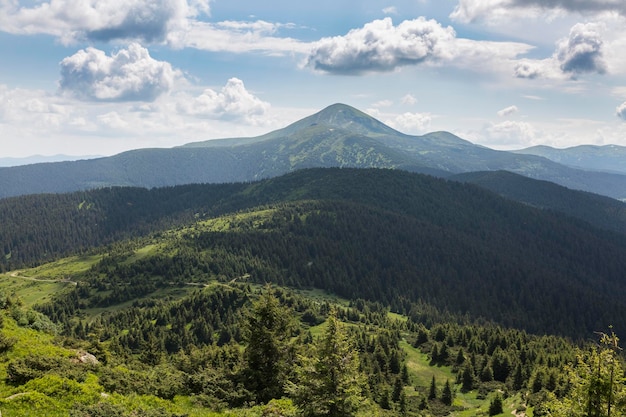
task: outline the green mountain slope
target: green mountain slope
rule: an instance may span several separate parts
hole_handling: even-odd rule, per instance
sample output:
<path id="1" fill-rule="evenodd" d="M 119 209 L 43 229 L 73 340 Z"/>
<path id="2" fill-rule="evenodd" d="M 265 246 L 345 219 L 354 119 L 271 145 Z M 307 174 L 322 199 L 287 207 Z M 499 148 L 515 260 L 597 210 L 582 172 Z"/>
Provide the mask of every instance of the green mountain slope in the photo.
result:
<path id="1" fill-rule="evenodd" d="M 57 205 L 58 224 L 51 232 L 42 227 L 10 251 L 11 257 L 31 250 L 31 261 L 52 252 L 55 244 L 69 252 L 75 241 L 84 240 L 83 252 L 92 238 L 112 241 L 121 236 L 160 229 L 194 219 L 207 219 L 187 230 L 156 235 L 146 248 L 150 257 L 123 255 L 103 260 L 86 275 L 93 277 L 107 276 L 106 284 L 92 283 L 97 291 L 105 291 L 85 305 L 103 307 L 150 294 L 160 288 L 192 282 L 200 284 L 220 277 L 228 281 L 247 275 L 256 282 L 274 282 L 284 285 L 325 289 L 350 299 L 361 298 L 383 302 L 398 311 L 410 311 L 412 303 L 424 302 L 452 313 L 487 318 L 503 324 L 532 331 L 582 336 L 608 324 L 626 322 L 626 306 L 621 295 L 626 290 L 622 272 L 626 267 L 626 236 L 597 230 L 584 222 L 510 201 L 474 186 L 393 170 L 319 169 L 307 170 L 256 183 L 227 186 L 186 186 L 138 192 L 118 188 L 84 194 L 81 210 L 76 206 L 77 194 L 68 199 L 70 206 Z M 60 227 L 66 215 L 88 208 L 91 217 L 72 219 Z M 211 220 L 216 214 L 252 209 L 251 214 Z M 28 225 L 35 212 L 26 210 L 21 224 Z M 19 229 L 2 243 L 7 248 L 19 234 Z M 83 271 L 71 280 L 84 280 Z M 60 232 L 75 229 L 75 235 Z"/>
<path id="2" fill-rule="evenodd" d="M 475 184 L 517 201 L 529 204 L 536 207 L 560 212 L 585 221 L 597 227 L 622 233 L 626 233 L 626 204 L 614 199 L 590 193 L 568 189 L 550 182 L 531 179 L 523 176 L 504 171 L 491 171 L 489 172 L 476 172 L 454 175 L 451 179 Z"/>
<path id="3" fill-rule="evenodd" d="M 279 130 L 254 138 L 239 138 L 200 142 L 170 149 L 140 149 L 105 158 L 82 161 L 30 165 L 20 167 L 0 168 L 0 197 L 38 193 L 65 192 L 117 185 L 126 186 L 155 187 L 194 183 L 223 183 L 255 180 L 277 176 L 302 168 L 323 167 L 393 168 L 445 177 L 455 173 L 489 170 L 509 170 L 529 177 L 552 181 L 570 188 L 579 189 L 618 198 L 626 198 L 626 176 L 602 172 L 586 172 L 562 165 L 541 157 L 498 151 L 475 145 L 446 132 L 437 132 L 421 136 L 410 136 L 398 132 L 360 111 L 342 104 L 335 104 L 315 114 Z"/>

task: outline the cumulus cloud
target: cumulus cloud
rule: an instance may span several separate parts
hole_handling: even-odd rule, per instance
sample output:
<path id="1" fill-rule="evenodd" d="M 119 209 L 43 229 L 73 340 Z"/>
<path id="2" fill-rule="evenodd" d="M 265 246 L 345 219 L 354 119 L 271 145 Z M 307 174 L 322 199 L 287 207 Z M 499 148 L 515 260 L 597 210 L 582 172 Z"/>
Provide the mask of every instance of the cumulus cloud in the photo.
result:
<path id="1" fill-rule="evenodd" d="M 404 95 L 401 100 L 402 104 L 407 105 L 413 105 L 417 103 L 417 100 L 413 95 L 409 94 Z"/>
<path id="2" fill-rule="evenodd" d="M 455 31 L 450 27 L 443 28 L 438 22 L 421 17 L 414 20 L 406 20 L 395 27 L 390 17 L 365 24 L 362 28 L 354 29 L 344 36 L 324 38 L 316 42 L 306 60 L 306 66 L 320 71 L 337 74 L 358 74 L 382 71 L 391 71 L 400 66 L 420 63 L 429 60 L 434 60 L 449 57 L 449 49 L 448 44 L 455 39 Z"/>
<path id="3" fill-rule="evenodd" d="M 433 116 L 429 113 L 417 113 L 407 112 L 397 116 L 393 119 L 387 122 L 390 126 L 400 131 L 408 133 L 424 133 L 429 129 Z"/>
<path id="4" fill-rule="evenodd" d="M 486 130 L 487 134 L 486 142 L 495 145 L 502 146 L 506 146 L 524 144 L 534 144 L 537 133 L 533 126 L 529 123 L 526 122 L 512 121 L 507 120 L 500 123 L 492 124 L 489 125 Z"/>
<path id="5" fill-rule="evenodd" d="M 261 100 L 246 89 L 242 80 L 235 78 L 231 78 L 219 92 L 211 89 L 207 89 L 200 95 L 189 101 L 183 101 L 179 103 L 178 108 L 180 112 L 198 117 L 213 119 L 230 120 L 239 120 L 251 124 L 260 124 L 264 123 L 264 117 L 270 108 L 270 104 Z"/>
<path id="6" fill-rule="evenodd" d="M 518 107 L 514 105 L 507 107 L 497 112 L 497 115 L 500 117 L 505 117 L 518 112 Z"/>
<path id="7" fill-rule="evenodd" d="M 180 72 L 173 69 L 169 63 L 153 59 L 149 54 L 148 50 L 133 42 L 128 47 L 108 56 L 103 51 L 90 47 L 62 60 L 60 64 L 61 72 L 60 89 L 84 100 L 109 101 L 151 101 L 172 88 L 177 77 L 181 77 Z"/>
<path id="8" fill-rule="evenodd" d="M 421 17 L 413 20 L 406 20 L 395 27 L 390 17 L 365 24 L 362 28 L 353 29 L 344 36 L 324 38 L 314 43 L 309 52 L 304 65 L 321 72 L 344 75 L 359 75 L 377 72 L 389 72 L 404 66 L 421 64 L 438 65 L 445 63 L 465 69 L 499 71 L 506 67 L 510 71 L 512 60 L 533 48 L 528 44 L 512 42 L 477 41 L 469 39 L 457 38 L 454 29 L 450 27 L 444 27 L 436 21 Z"/>
<path id="9" fill-rule="evenodd" d="M 0 121 L 9 123 L 22 124 L 29 127 L 39 126 L 45 128 L 51 128 L 59 125 L 69 119 L 69 110 L 61 103 L 59 99 L 40 90 L 11 89 L 4 85 L 0 85 Z"/>
<path id="10" fill-rule="evenodd" d="M 625 121 L 626 121 L 626 102 L 624 102 L 616 108 L 616 115 L 621 119 Z"/>
<path id="11" fill-rule="evenodd" d="M 558 71 L 554 71 L 555 64 L 552 59 L 538 60 L 523 59 L 516 63 L 513 70 L 513 75 L 518 78 L 522 78 L 533 79 L 546 77 L 551 78 L 548 74 L 554 74 L 558 75 Z"/>
<path id="12" fill-rule="evenodd" d="M 109 0 L 105 1 L 95 0 L 78 1 L 74 0 L 51 0 L 47 1 L 29 2 L 25 5 L 15 1 L 0 2 L 0 28 L 5 31 L 18 34 L 48 34 L 56 36 L 66 43 L 79 39 L 85 39 L 101 41 L 109 41 L 115 39 L 138 39 L 146 41 L 164 41 L 169 32 L 185 28 L 191 19 L 202 13 L 208 14 L 210 0 Z"/>
<path id="13" fill-rule="evenodd" d="M 560 41 L 557 48 L 556 57 L 560 63 L 560 67 L 564 72 L 576 74 L 583 73 L 605 73 L 607 67 L 603 57 L 603 41 L 598 29 L 598 25 L 591 23 L 585 24 L 579 23 L 572 27 L 568 38 Z"/>
<path id="14" fill-rule="evenodd" d="M 593 23 L 578 23 L 571 28 L 569 36 L 558 41 L 554 54 L 549 58 L 538 60 L 524 59 L 519 61 L 514 68 L 514 76 L 521 78 L 575 78 L 579 75 L 586 73 L 606 74 L 608 66 L 604 58 L 604 44 L 600 30 L 600 25 Z"/>
<path id="15" fill-rule="evenodd" d="M 609 12 L 626 16 L 626 3 L 622 0 L 461 0 L 450 15 L 452 19 L 466 23 L 485 19 L 494 21 L 521 16 L 536 17 L 545 15 L 547 11 L 584 14 Z"/>

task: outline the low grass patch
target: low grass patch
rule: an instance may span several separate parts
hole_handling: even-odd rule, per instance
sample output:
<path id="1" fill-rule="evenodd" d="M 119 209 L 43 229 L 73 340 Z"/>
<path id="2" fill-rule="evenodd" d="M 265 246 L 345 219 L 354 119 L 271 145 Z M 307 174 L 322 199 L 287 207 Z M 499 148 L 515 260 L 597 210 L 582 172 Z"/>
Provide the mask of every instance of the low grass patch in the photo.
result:
<path id="1" fill-rule="evenodd" d="M 95 264 L 102 259 L 102 255 L 83 255 L 79 256 L 73 256 L 65 258 L 36 267 L 20 271 L 20 275 L 35 277 L 43 279 L 69 279 L 78 274 L 85 272 Z"/>
<path id="2" fill-rule="evenodd" d="M 73 284 L 66 282 L 39 281 L 32 278 L 27 278 L 26 277 L 5 275 L 0 275 L 0 292 L 7 294 L 13 294 L 19 297 L 25 306 L 29 307 L 39 303 L 49 301 L 52 296 L 56 293 L 63 290 Z"/>

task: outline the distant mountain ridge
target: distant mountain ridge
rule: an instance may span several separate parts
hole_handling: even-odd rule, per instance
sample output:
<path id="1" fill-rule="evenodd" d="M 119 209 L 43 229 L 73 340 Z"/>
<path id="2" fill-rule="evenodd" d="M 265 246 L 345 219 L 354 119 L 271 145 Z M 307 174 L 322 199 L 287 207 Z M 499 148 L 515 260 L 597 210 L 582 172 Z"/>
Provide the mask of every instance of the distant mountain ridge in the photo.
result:
<path id="1" fill-rule="evenodd" d="M 590 145 L 583 145 L 561 149 L 541 145 L 515 151 L 513 153 L 541 156 L 558 163 L 577 168 L 589 170 L 626 174 L 626 147 L 615 145 L 606 145 L 602 146 Z"/>
<path id="2" fill-rule="evenodd" d="M 626 199 L 626 175 L 602 172 L 583 171 L 551 161 L 543 157 L 494 150 L 473 144 L 447 132 L 434 132 L 419 137 L 401 133 L 360 111 L 344 104 L 335 104 L 286 127 L 254 138 L 238 138 L 204 141 L 169 149 L 139 149 L 104 158 L 82 161 L 40 164 L 0 169 L 0 197 L 39 193 L 68 192 L 110 186 L 158 187 L 192 183 L 214 183 L 245 182 L 274 177 L 303 168 L 322 167 L 388 168 L 423 173 L 443 177 L 465 172 L 506 170 L 532 178 L 551 181 L 570 188 L 588 191 L 620 199 Z"/>
<path id="3" fill-rule="evenodd" d="M 73 161 L 87 159 L 92 159 L 102 157 L 97 155 L 91 155 L 79 156 L 58 154 L 56 155 L 47 156 L 41 155 L 34 155 L 20 158 L 8 157 L 0 157 L 0 167 L 8 167 L 34 164 L 39 163 L 49 163 L 56 162 Z"/>

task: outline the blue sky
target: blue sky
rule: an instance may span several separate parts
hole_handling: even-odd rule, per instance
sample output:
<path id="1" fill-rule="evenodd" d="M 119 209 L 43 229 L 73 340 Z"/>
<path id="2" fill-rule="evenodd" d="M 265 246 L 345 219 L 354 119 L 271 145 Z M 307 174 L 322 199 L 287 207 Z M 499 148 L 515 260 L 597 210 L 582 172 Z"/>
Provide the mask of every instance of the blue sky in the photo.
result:
<path id="1" fill-rule="evenodd" d="M 36 154 L 109 155 L 135 148 L 173 146 L 206 139 L 258 135 L 287 125 L 336 102 L 351 104 L 406 134 L 445 130 L 482 145 L 498 149 L 516 149 L 542 144 L 561 148 L 583 144 L 626 144 L 626 3 L 622 0 L 421 0 L 374 1 L 318 0 L 314 2 L 227 0 L 0 0 L 0 157 L 22 157 Z"/>

